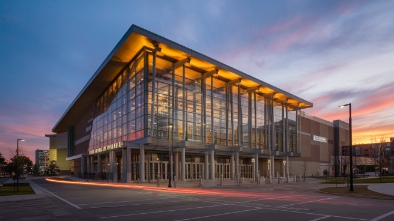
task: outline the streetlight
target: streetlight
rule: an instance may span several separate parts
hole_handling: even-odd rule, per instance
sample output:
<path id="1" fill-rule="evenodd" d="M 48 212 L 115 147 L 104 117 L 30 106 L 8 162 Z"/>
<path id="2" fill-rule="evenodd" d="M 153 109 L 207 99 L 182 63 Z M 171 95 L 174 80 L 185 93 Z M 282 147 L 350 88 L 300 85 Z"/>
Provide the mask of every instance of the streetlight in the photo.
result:
<path id="1" fill-rule="evenodd" d="M 169 155 L 169 182 L 168 187 L 172 187 L 171 182 L 172 184 L 171 180 L 172 178 L 172 148 L 170 144 L 170 132 L 171 134 L 171 142 L 172 140 L 172 135 L 173 125 L 171 124 L 169 124 L 169 126 L 168 133 L 169 131 L 168 138 Z"/>
<path id="2" fill-rule="evenodd" d="M 353 155 L 352 144 L 352 125 L 351 108 L 351 103 L 349 103 L 339 106 L 340 107 L 344 107 L 349 106 L 349 140 L 350 146 L 349 144 L 350 150 L 350 155 L 349 153 L 350 161 L 350 191 L 354 191 L 353 184 L 353 164 L 352 159 Z"/>
<path id="3" fill-rule="evenodd" d="M 17 184 L 17 192 L 19 192 L 19 166 L 18 168 L 19 164 L 18 166 L 19 156 L 19 141 L 26 141 L 23 139 L 17 139 L 17 143 L 16 158 L 16 168 Z"/>

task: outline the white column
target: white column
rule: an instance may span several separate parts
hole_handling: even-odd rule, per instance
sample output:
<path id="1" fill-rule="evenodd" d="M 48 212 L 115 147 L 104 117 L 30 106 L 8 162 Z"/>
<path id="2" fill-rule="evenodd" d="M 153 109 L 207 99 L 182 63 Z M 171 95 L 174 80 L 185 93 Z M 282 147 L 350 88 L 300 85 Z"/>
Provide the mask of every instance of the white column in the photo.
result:
<path id="1" fill-rule="evenodd" d="M 179 174 L 179 152 L 177 152 L 179 151 L 175 152 L 175 157 L 174 161 L 175 165 L 175 172 L 176 180 L 179 180 L 180 179 Z"/>
<path id="2" fill-rule="evenodd" d="M 205 175 L 204 179 L 207 180 L 209 179 L 209 165 L 208 167 L 209 158 L 208 151 L 205 151 L 205 158 L 204 165 Z"/>
<path id="3" fill-rule="evenodd" d="M 85 178 L 85 171 L 86 173 L 85 166 L 85 157 L 83 154 L 81 157 L 81 174 L 82 178 Z"/>
<path id="4" fill-rule="evenodd" d="M 235 175 L 236 179 L 239 183 L 240 180 L 239 173 L 240 172 L 239 169 L 239 152 L 236 152 L 235 155 Z"/>
<path id="5" fill-rule="evenodd" d="M 286 175 L 284 176 L 289 177 L 289 158 L 290 157 L 286 156 L 286 160 L 285 171 Z"/>
<path id="6" fill-rule="evenodd" d="M 271 157 L 271 173 L 270 173 L 272 178 L 276 177 L 275 176 L 274 163 L 275 165 L 274 156 L 273 154 Z"/>
<path id="7" fill-rule="evenodd" d="M 114 178 L 113 171 L 113 161 L 112 154 L 113 156 L 113 151 L 109 151 L 108 156 L 108 171 L 109 175 L 108 179 L 113 181 L 113 176 Z"/>
<path id="8" fill-rule="evenodd" d="M 141 146 L 140 149 L 140 163 L 139 167 L 140 169 L 139 174 L 139 178 L 140 182 L 145 182 L 145 161 L 144 146 Z"/>
<path id="9" fill-rule="evenodd" d="M 131 150 L 132 149 L 128 148 L 126 150 L 126 183 L 130 183 L 131 181 Z"/>
<path id="10" fill-rule="evenodd" d="M 90 156 L 87 156 L 86 159 L 87 163 L 86 161 L 87 173 L 88 176 L 91 172 L 90 165 Z"/>
<path id="11" fill-rule="evenodd" d="M 215 178 L 215 169 L 214 154 L 214 150 L 210 150 L 210 167 L 211 179 L 214 180 Z"/>
<path id="12" fill-rule="evenodd" d="M 101 179 L 101 174 L 102 170 L 101 161 L 101 156 L 99 153 L 97 156 L 98 161 L 97 162 L 97 176 L 100 181 Z"/>
<path id="13" fill-rule="evenodd" d="M 116 153 L 115 151 L 111 151 L 111 165 L 113 177 L 113 182 L 116 183 L 118 182 L 118 173 L 117 168 Z"/>
<path id="14" fill-rule="evenodd" d="M 184 181 L 185 181 L 185 147 L 181 148 L 181 180 Z"/>
<path id="15" fill-rule="evenodd" d="M 235 165 L 234 158 L 234 154 L 233 152 L 230 156 L 230 179 L 234 180 L 235 178 L 235 174 L 234 176 L 235 170 Z"/>
<path id="16" fill-rule="evenodd" d="M 91 167 L 90 165 L 91 171 L 91 173 L 94 173 L 95 172 L 94 165 L 94 157 L 93 156 L 89 157 L 91 158 L 90 163 L 91 161 Z"/>
<path id="17" fill-rule="evenodd" d="M 110 177 L 109 178 L 110 174 L 110 168 L 109 164 L 110 166 L 109 155 L 110 152 L 107 152 L 106 157 L 105 165 L 106 171 L 106 177 L 107 181 Z"/>
<path id="18" fill-rule="evenodd" d="M 255 156 L 255 175 L 258 181 L 259 177 L 259 157 L 257 153 Z"/>
<path id="19" fill-rule="evenodd" d="M 126 173 L 127 165 L 127 148 L 123 148 L 125 149 L 122 149 L 122 182 L 125 183 L 127 182 L 127 171 Z"/>

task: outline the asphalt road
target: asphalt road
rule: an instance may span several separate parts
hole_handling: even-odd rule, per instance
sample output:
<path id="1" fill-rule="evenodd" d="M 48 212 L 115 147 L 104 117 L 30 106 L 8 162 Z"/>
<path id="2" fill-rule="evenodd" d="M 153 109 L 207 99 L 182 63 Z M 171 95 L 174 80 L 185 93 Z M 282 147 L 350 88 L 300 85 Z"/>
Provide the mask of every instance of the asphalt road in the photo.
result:
<path id="1" fill-rule="evenodd" d="M 37 216 L 37 220 L 158 220 L 162 221 L 169 220 L 274 220 L 379 220 L 394 220 L 394 201 L 386 200 L 346 197 L 319 193 L 308 187 L 295 184 L 270 184 L 259 187 L 250 186 L 246 187 L 206 188 L 159 188 L 151 186 L 133 185 L 99 186 L 76 184 L 69 184 L 49 182 L 43 179 L 37 179 L 33 181 L 40 186 L 46 194 L 46 198 L 37 200 L 33 202 L 21 202 L 27 205 L 34 203 L 38 211 L 42 208 L 49 214 L 41 214 L 41 219 Z M 19 220 L 24 220 L 22 209 L 19 213 Z M 9 219 L 17 218 L 7 214 L 4 218 Z M 2 208 L 8 209 L 6 205 L 0 204 Z M 9 212 L 19 210 L 13 207 Z M 34 216 L 30 216 L 28 220 L 34 220 Z"/>

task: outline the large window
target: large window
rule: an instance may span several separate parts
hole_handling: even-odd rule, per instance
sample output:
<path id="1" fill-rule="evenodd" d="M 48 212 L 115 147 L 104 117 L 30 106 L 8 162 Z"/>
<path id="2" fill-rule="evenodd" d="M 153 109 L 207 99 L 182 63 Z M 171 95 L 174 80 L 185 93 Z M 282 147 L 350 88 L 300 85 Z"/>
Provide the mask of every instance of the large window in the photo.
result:
<path id="1" fill-rule="evenodd" d="M 274 131 L 275 135 L 274 146 L 274 150 L 279 151 L 283 151 L 283 123 L 284 125 L 283 116 L 283 107 L 281 103 L 275 102 L 274 103 L 274 125 L 275 129 Z"/>
<path id="2" fill-rule="evenodd" d="M 144 76 L 143 61 L 142 56 L 133 62 L 121 72 L 111 84 L 96 101 L 94 116 L 89 146 L 89 150 L 93 150 L 104 146 L 127 140 L 130 141 L 144 137 L 144 95 L 143 91 L 144 85 Z"/>

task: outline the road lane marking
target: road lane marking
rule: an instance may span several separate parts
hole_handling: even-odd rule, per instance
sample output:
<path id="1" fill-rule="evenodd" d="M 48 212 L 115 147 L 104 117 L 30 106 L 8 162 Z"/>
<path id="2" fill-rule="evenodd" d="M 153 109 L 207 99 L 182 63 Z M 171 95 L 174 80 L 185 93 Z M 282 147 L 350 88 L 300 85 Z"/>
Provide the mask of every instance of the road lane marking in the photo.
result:
<path id="1" fill-rule="evenodd" d="M 160 202 L 146 203 L 141 203 L 125 204 L 113 205 L 103 206 L 89 207 L 87 208 L 92 209 L 109 208 L 123 207 L 128 206 L 133 206 L 150 205 L 157 204 L 161 204 L 164 202 L 158 201 Z M 194 202 L 197 200 L 178 200 L 176 201 L 166 201 L 163 203 L 168 203 L 185 202 Z"/>
<path id="2" fill-rule="evenodd" d="M 309 221 L 316 221 L 328 218 L 332 217 L 329 215 L 325 216 L 315 219 Z"/>
<path id="3" fill-rule="evenodd" d="M 163 210 L 156 211 L 152 212 L 139 213 L 129 214 L 119 215 L 103 217 L 100 217 L 100 219 L 114 218 L 123 217 L 132 216 L 145 215 L 161 213 L 173 212 L 189 210 L 202 209 L 206 208 L 210 208 L 215 207 L 229 205 L 227 204 L 220 205 L 206 206 L 196 207 L 192 207 L 181 209 Z"/>
<path id="4" fill-rule="evenodd" d="M 74 208 L 81 209 L 82 209 L 82 208 L 68 201 L 67 200 L 60 197 L 46 189 L 40 186 L 40 188 L 41 188 L 50 194 L 66 203 L 74 207 Z"/>
<path id="5" fill-rule="evenodd" d="M 106 204 L 123 203 L 131 203 L 152 201 L 163 200 L 173 199 L 176 197 L 165 197 L 161 198 L 147 199 L 137 200 L 119 201 L 111 201 L 105 202 L 91 203 L 87 203 L 77 204 L 80 206 L 99 205 Z M 195 200 L 197 199 L 195 198 L 189 198 L 183 197 L 185 198 L 179 197 L 175 199 Z"/>
<path id="6" fill-rule="evenodd" d="M 232 212 L 217 214 L 204 216 L 198 217 L 189 218 L 177 220 L 174 221 L 184 221 L 191 220 L 202 219 L 214 217 L 227 215 L 246 212 L 258 210 L 262 209 L 260 208 L 254 208 L 256 209 L 252 209 L 237 211 Z"/>
<path id="7" fill-rule="evenodd" d="M 392 211 L 387 213 L 373 219 L 370 220 L 372 221 L 377 221 L 382 219 L 393 214 L 394 214 L 394 210 Z"/>
<path id="8" fill-rule="evenodd" d="M 280 206 L 278 207 L 284 207 L 296 205 L 309 203 L 322 201 L 329 200 L 337 198 L 340 198 L 340 196 L 336 197 L 333 197 L 327 198 L 316 200 L 310 201 L 306 201 L 304 202 L 291 204 Z"/>
<path id="9" fill-rule="evenodd" d="M 236 203 L 229 203 L 226 205 L 235 206 L 241 206 L 249 208 L 254 208 L 264 210 L 268 210 L 285 212 L 303 214 L 318 216 L 321 216 L 326 218 L 331 217 L 344 219 L 357 220 L 363 220 L 361 221 L 368 220 L 363 218 L 349 217 L 333 215 L 322 214 L 309 212 L 298 211 L 292 210 L 288 210 L 288 208 L 286 207 L 280 207 L 270 208 L 254 205 L 244 205 Z"/>

